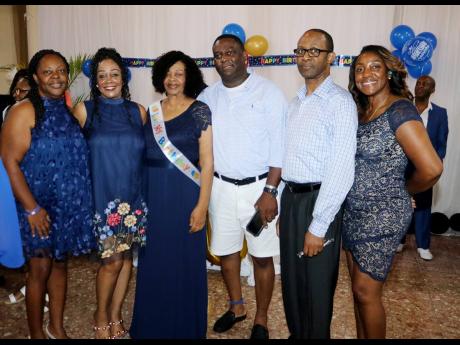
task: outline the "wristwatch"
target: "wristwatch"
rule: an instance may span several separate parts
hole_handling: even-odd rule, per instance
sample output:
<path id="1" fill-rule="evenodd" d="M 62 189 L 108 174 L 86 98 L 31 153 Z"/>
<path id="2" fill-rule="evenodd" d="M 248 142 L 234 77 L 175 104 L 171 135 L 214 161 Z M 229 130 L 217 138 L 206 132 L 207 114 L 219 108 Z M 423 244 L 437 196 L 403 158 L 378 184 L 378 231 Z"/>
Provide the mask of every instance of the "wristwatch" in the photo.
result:
<path id="1" fill-rule="evenodd" d="M 268 193 L 270 194 L 275 198 L 277 197 L 278 193 L 278 191 L 276 187 L 271 185 L 266 184 L 263 190 L 263 191 Z"/>

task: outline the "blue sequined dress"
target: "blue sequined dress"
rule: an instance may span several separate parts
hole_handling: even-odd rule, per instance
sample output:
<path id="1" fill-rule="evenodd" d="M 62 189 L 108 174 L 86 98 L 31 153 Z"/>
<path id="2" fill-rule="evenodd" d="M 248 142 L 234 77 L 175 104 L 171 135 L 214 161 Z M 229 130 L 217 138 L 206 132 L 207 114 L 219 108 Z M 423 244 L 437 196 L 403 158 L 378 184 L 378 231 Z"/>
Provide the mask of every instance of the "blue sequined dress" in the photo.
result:
<path id="1" fill-rule="evenodd" d="M 206 230 L 190 233 L 189 221 L 191 213 L 198 202 L 200 188 L 167 159 L 155 141 L 150 120 L 144 128 L 147 148 L 145 164 L 147 200 L 149 211 L 148 219 L 149 233 L 146 246 L 140 250 L 135 299 L 130 334 L 133 339 L 188 339 L 205 338 L 207 329 L 207 301 L 208 297 L 206 261 Z M 207 105 L 196 100 L 186 111 L 177 117 L 165 122 L 166 131 L 169 139 L 189 160 L 194 166 L 199 168 L 199 139 L 202 133 L 211 123 L 211 113 Z"/>
<path id="2" fill-rule="evenodd" d="M 28 259 L 32 257 L 50 257 L 60 260 L 64 259 L 69 255 L 78 255 L 90 252 L 96 245 L 92 224 L 92 208 L 91 185 L 88 164 L 88 147 L 78 124 L 66 107 L 64 98 L 60 99 L 51 99 L 43 98 L 45 110 L 44 118 L 31 130 L 31 144 L 20 165 L 30 190 L 38 204 L 47 211 L 51 219 L 49 239 L 42 239 L 38 236 L 32 237 L 30 227 L 22 205 L 17 203 L 18 216 L 25 256 Z"/>
<path id="3" fill-rule="evenodd" d="M 358 265 L 361 271 L 366 273 L 376 280 L 384 281 L 390 269 L 397 247 L 408 228 L 413 212 L 411 205 L 410 196 L 406 188 L 405 171 L 409 161 L 395 137 L 395 133 L 399 126 L 410 120 L 422 121 L 414 105 L 409 100 L 397 100 L 381 116 L 369 122 L 360 124 L 357 133 L 357 149 L 355 167 L 355 180 L 345 202 L 342 234 L 344 248 L 351 251 L 354 260 Z"/>
<path id="4" fill-rule="evenodd" d="M 87 118 L 84 128 L 87 135 L 90 152 L 90 164 L 95 210 L 94 215 L 95 229 L 98 241 L 100 257 L 104 259 L 132 248 L 133 244 L 144 245 L 146 240 L 146 220 L 147 209 L 143 199 L 142 180 L 142 165 L 145 147 L 142 119 L 137 103 L 122 98 L 114 99 L 108 99 L 101 96 L 99 98 L 97 115 L 93 111 L 95 105 L 93 100 L 85 102 Z"/>

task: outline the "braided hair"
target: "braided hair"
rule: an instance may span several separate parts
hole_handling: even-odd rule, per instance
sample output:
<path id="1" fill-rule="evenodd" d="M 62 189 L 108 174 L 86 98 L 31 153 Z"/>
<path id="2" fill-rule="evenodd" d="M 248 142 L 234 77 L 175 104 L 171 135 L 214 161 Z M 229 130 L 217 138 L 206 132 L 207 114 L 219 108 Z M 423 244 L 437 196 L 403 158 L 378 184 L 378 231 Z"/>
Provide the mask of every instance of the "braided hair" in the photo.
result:
<path id="1" fill-rule="evenodd" d="M 128 83 L 128 71 L 123 62 L 121 55 L 113 48 L 101 47 L 96 53 L 92 59 L 90 70 L 90 98 L 94 101 L 94 105 L 87 134 L 89 134 L 93 126 L 93 121 L 96 117 L 100 122 L 99 105 L 99 97 L 101 93 L 97 86 L 97 71 L 100 63 L 105 60 L 109 59 L 115 62 L 119 67 L 121 71 L 122 81 L 122 91 L 121 89 L 122 98 L 129 101 L 131 98 Z M 124 102 L 123 104 L 125 107 L 130 123 L 132 123 L 131 115 L 128 108 Z"/>
<path id="2" fill-rule="evenodd" d="M 35 120 L 36 124 L 43 120 L 45 109 L 43 101 L 39 93 L 38 89 L 38 85 L 33 76 L 37 74 L 38 67 L 40 62 L 44 56 L 49 55 L 53 55 L 57 56 L 62 59 L 66 67 L 67 74 L 70 69 L 68 63 L 64 56 L 60 53 L 51 49 L 45 49 L 37 52 L 32 58 L 29 63 L 28 70 L 28 78 L 31 89 L 30 90 L 27 97 L 29 98 L 34 108 L 35 112 Z M 67 109 L 70 116 L 70 109 Z"/>

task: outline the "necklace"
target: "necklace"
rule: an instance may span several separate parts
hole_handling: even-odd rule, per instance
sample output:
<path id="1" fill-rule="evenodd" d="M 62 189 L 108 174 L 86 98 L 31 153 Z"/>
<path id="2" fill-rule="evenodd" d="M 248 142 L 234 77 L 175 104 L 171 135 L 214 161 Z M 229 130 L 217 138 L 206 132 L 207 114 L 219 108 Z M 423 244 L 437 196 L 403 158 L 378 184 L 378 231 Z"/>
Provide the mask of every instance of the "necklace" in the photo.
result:
<path id="1" fill-rule="evenodd" d="M 366 122 L 369 122 L 373 120 L 379 112 L 378 111 L 383 108 L 387 106 L 389 102 L 390 96 L 391 95 L 388 95 L 382 104 L 379 106 L 374 110 L 373 110 L 371 114 L 367 116 L 367 118 Z"/>

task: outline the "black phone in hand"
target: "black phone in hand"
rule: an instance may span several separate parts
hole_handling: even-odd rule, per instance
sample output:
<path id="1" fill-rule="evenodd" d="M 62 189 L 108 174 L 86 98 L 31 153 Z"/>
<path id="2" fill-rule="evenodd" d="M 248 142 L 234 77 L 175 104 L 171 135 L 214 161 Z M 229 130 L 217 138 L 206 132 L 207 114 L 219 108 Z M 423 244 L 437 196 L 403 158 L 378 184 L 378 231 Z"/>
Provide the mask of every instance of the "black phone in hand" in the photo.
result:
<path id="1" fill-rule="evenodd" d="M 246 227 L 246 230 L 254 236 L 256 237 L 260 234 L 264 227 L 264 224 L 261 218 L 260 212 L 261 211 L 257 210 L 249 222 Z"/>

